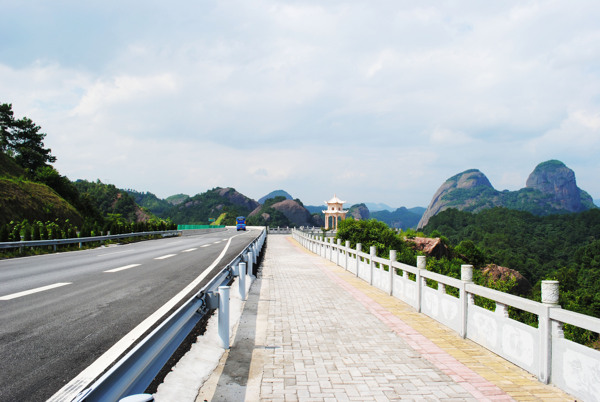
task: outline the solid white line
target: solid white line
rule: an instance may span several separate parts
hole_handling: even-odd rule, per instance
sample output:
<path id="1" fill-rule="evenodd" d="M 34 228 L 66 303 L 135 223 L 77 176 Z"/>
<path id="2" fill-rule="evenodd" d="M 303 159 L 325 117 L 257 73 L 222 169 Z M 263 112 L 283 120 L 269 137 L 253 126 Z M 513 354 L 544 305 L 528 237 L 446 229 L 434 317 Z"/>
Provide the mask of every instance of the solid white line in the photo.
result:
<path id="1" fill-rule="evenodd" d="M 153 258 L 156 260 L 161 260 L 169 258 L 174 256 L 177 254 L 167 254 L 169 255 L 165 255 L 160 257 Z"/>
<path id="2" fill-rule="evenodd" d="M 142 264 L 131 264 L 129 265 L 116 268 L 110 270 L 104 271 L 102 272 L 108 273 L 112 273 L 128 269 L 139 266 Z"/>
<path id="3" fill-rule="evenodd" d="M 68 285 L 73 284 L 71 283 L 56 283 L 54 284 L 37 288 L 12 294 L 10 295 L 0 297 L 0 300 L 9 300 L 17 298 L 36 293 Z"/>
<path id="4" fill-rule="evenodd" d="M 49 401 L 55 402 L 62 401 L 71 400 L 88 385 L 103 372 L 137 340 L 153 326 L 160 318 L 164 316 L 181 300 L 208 276 L 224 257 L 234 236 L 233 235 L 225 246 L 220 254 L 206 270 L 202 272 L 199 276 L 178 294 L 149 317 L 132 330 L 95 361 L 50 398 Z"/>
<path id="5" fill-rule="evenodd" d="M 192 249 L 183 250 L 182 253 L 185 253 L 197 250 L 197 248 L 190 248 Z"/>

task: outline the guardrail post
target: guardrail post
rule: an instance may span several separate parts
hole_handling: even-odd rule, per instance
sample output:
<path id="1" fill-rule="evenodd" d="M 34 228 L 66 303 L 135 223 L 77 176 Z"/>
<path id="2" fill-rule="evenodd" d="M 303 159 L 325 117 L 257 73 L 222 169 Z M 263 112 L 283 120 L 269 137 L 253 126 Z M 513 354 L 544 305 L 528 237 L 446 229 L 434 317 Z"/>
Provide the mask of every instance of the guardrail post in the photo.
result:
<path id="1" fill-rule="evenodd" d="M 551 374 L 552 350 L 552 341 L 551 343 L 552 332 L 551 321 L 549 317 L 550 308 L 560 308 L 559 304 L 559 282 L 554 280 L 546 280 L 541 282 L 541 300 L 544 308 L 538 318 L 540 322 L 538 326 L 540 337 L 540 365 L 538 379 L 545 384 L 549 383 Z"/>
<path id="2" fill-rule="evenodd" d="M 221 342 L 221 346 L 225 349 L 229 349 L 229 302 L 230 286 L 221 286 L 218 288 L 219 296 L 218 321 L 218 329 L 219 337 Z"/>
<path id="3" fill-rule="evenodd" d="M 253 271 L 253 263 L 254 257 L 253 259 L 253 254 L 250 250 L 247 254 L 247 266 L 248 274 L 252 276 L 254 276 Z"/>
<path id="4" fill-rule="evenodd" d="M 461 280 L 462 282 L 460 290 L 459 298 L 461 307 L 460 314 L 461 324 L 460 331 L 460 335 L 462 338 L 466 338 L 467 334 L 468 306 L 470 302 L 470 297 L 466 291 L 466 285 L 473 282 L 473 265 L 461 265 Z"/>
<path id="5" fill-rule="evenodd" d="M 375 267 L 375 263 L 374 258 L 376 255 L 376 248 L 375 246 L 371 246 L 370 249 L 370 273 L 369 284 L 372 285 L 373 285 L 373 279 Z"/>
<path id="6" fill-rule="evenodd" d="M 240 297 L 242 301 L 246 300 L 246 263 L 242 262 L 240 262 L 238 267 L 239 271 L 239 276 L 238 274 L 239 282 L 239 291 Z"/>
<path id="7" fill-rule="evenodd" d="M 390 259 L 389 266 L 389 283 L 390 281 L 389 288 L 389 296 L 393 295 L 393 285 L 395 274 L 393 265 L 396 261 L 397 255 L 397 251 L 395 250 L 390 250 L 389 255 Z"/>
<path id="8" fill-rule="evenodd" d="M 425 279 L 421 275 L 422 270 L 426 269 L 426 256 L 417 256 L 417 263 L 416 286 L 416 304 L 417 302 L 416 310 L 421 313 L 421 307 L 422 291 L 425 284 Z"/>
<path id="9" fill-rule="evenodd" d="M 360 259 L 361 258 L 359 254 L 360 253 L 362 249 L 362 245 L 361 243 L 357 243 L 356 248 L 356 276 L 359 277 Z"/>

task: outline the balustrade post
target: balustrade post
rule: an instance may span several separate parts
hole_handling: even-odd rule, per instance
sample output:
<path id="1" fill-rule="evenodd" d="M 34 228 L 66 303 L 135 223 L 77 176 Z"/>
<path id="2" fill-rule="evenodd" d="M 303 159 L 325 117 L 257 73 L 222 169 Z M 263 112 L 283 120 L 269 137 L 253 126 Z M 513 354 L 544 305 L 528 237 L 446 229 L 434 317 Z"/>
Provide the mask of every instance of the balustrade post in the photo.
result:
<path id="1" fill-rule="evenodd" d="M 345 269 L 348 270 L 349 250 L 350 250 L 350 242 L 351 241 L 347 240 L 345 242 Z"/>
<path id="2" fill-rule="evenodd" d="M 539 381 L 546 384 L 550 383 L 552 362 L 552 327 L 549 315 L 551 308 L 560 308 L 559 304 L 559 282 L 554 280 L 547 280 L 541 282 L 541 300 L 544 308 L 538 318 L 539 322 L 538 328 L 540 337 L 540 365 L 538 377 Z"/>
<path id="3" fill-rule="evenodd" d="M 396 262 L 397 255 L 397 251 L 395 250 L 390 250 L 389 273 L 389 296 L 393 295 L 393 289 L 395 273 L 395 269 L 392 264 Z"/>
<path id="4" fill-rule="evenodd" d="M 369 284 L 372 285 L 373 285 L 373 280 L 375 267 L 375 263 L 374 259 L 376 255 L 376 248 L 375 246 L 371 246 L 370 249 L 370 273 Z"/>
<path id="5" fill-rule="evenodd" d="M 466 291 L 466 285 L 473 282 L 473 265 L 461 265 L 461 283 L 459 299 L 461 307 L 460 314 L 461 323 L 460 330 L 460 336 L 466 339 L 467 333 L 468 310 L 469 302 L 470 298 Z"/>
<path id="6" fill-rule="evenodd" d="M 359 254 L 360 253 L 362 249 L 362 245 L 361 243 L 357 243 L 356 248 L 357 251 L 356 256 L 356 276 L 359 277 L 360 265 L 360 258 L 361 258 Z"/>
<path id="7" fill-rule="evenodd" d="M 340 263 L 341 245 L 341 239 L 337 239 L 337 244 L 336 261 L 336 265 L 341 266 Z"/>
<path id="8" fill-rule="evenodd" d="M 426 269 L 426 256 L 417 256 L 417 263 L 416 286 L 416 299 L 417 306 L 415 306 L 417 311 L 421 313 L 421 305 L 422 295 L 423 289 L 425 285 L 425 278 L 421 277 L 421 272 Z"/>

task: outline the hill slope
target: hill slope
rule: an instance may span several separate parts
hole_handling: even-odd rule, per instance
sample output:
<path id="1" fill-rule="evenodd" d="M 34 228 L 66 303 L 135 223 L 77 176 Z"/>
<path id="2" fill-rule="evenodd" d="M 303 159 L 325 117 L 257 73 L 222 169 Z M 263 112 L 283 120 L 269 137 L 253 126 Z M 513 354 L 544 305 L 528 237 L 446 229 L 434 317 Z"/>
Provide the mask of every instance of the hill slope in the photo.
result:
<path id="1" fill-rule="evenodd" d="M 176 224 L 208 224 L 210 218 L 217 218 L 222 214 L 226 212 L 227 216 L 221 223 L 232 226 L 235 222 L 235 217 L 239 215 L 246 216 L 260 205 L 256 201 L 251 199 L 231 188 L 222 188 L 218 187 L 189 198 L 179 204 L 164 212 L 163 216 L 169 216 Z"/>
<path id="2" fill-rule="evenodd" d="M 267 199 L 264 204 L 252 211 L 248 218 L 251 225 L 263 225 L 273 227 L 287 227 L 308 226 L 319 225 L 320 221 L 315 219 L 307 209 L 297 200 L 286 199 L 285 196 L 275 196 L 277 197 Z"/>
<path id="3" fill-rule="evenodd" d="M 397 228 L 405 230 L 411 228 L 416 228 L 418 223 L 421 218 L 422 214 L 416 213 L 404 207 L 401 207 L 392 212 L 385 210 L 371 212 L 371 218 L 376 219 L 385 223 L 392 228 Z M 421 211 L 418 208 L 417 211 Z"/>
<path id="4" fill-rule="evenodd" d="M 5 224 L 11 221 L 17 222 L 26 219 L 30 221 L 38 220 L 44 222 L 58 219 L 63 221 L 68 219 L 73 225 L 80 225 L 83 221 L 81 214 L 69 203 L 47 185 L 24 179 L 26 172 L 4 153 L 0 152 L 0 224 Z"/>

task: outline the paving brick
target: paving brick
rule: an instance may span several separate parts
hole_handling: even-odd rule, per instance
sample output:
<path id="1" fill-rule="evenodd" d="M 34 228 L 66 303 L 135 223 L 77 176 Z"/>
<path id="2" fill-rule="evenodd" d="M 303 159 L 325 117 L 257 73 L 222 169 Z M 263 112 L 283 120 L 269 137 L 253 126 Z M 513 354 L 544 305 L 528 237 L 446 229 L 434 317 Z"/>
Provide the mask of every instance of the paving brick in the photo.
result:
<path id="1" fill-rule="evenodd" d="M 470 401 L 481 400 L 540 399 L 574 400 L 557 389 L 541 384 L 529 374 L 425 316 L 398 300 L 376 289 L 328 261 L 305 250 L 289 236 L 273 235 L 268 238 L 267 252 L 263 264 L 261 281 L 268 284 L 259 296 L 267 306 L 262 312 L 266 325 L 265 344 L 275 347 L 264 350 L 264 366 L 259 388 L 259 400 L 312 401 L 344 401 L 429 400 Z M 250 292 L 262 291 L 253 287 Z"/>

